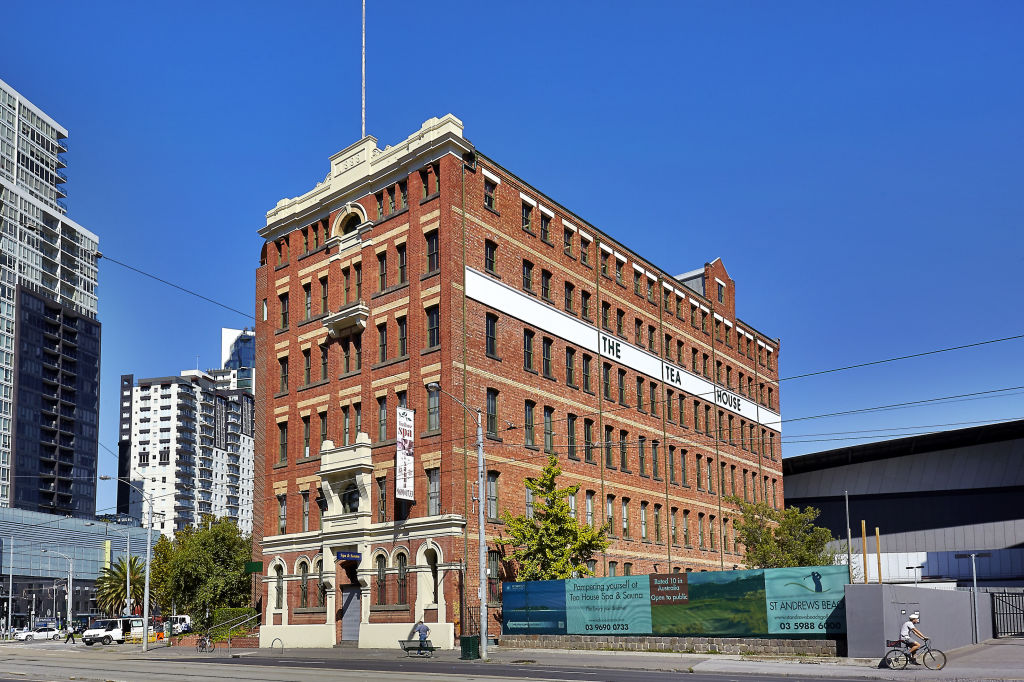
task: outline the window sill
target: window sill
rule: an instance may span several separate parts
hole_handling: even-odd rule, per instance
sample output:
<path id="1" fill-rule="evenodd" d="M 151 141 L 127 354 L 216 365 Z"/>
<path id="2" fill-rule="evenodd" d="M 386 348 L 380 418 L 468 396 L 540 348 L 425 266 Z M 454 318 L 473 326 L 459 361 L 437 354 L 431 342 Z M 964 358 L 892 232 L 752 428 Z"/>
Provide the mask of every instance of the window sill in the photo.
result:
<path id="1" fill-rule="evenodd" d="M 591 390 L 584 388 L 583 387 L 582 391 L 587 394 L 592 396 L 596 394 Z"/>
<path id="2" fill-rule="evenodd" d="M 555 246 L 554 245 L 549 239 L 542 236 L 541 238 L 540 238 L 542 242 L 551 247 Z"/>
<path id="3" fill-rule="evenodd" d="M 280 391 L 274 394 L 274 399 L 284 397 L 288 395 L 288 390 L 283 390 L 285 391 Z"/>
<path id="4" fill-rule="evenodd" d="M 274 470 L 286 468 L 288 466 L 288 462 L 278 462 L 273 465 Z"/>
<path id="5" fill-rule="evenodd" d="M 439 429 L 434 430 L 421 432 L 420 431 L 419 438 L 428 438 L 435 437 L 441 435 L 441 430 Z"/>
<path id="6" fill-rule="evenodd" d="M 379 218 L 375 221 L 373 221 L 373 226 L 377 226 L 394 218 L 402 215 L 408 213 L 409 209 L 407 205 L 406 207 L 397 210 L 397 211 L 388 214 Z"/>
<path id="7" fill-rule="evenodd" d="M 485 353 L 486 357 L 499 362 L 502 362 L 503 360 L 501 357 L 496 355 L 492 353 Z"/>
<path id="8" fill-rule="evenodd" d="M 405 354 L 394 358 L 382 361 L 371 366 L 372 370 L 383 368 L 409 360 L 409 355 Z"/>
<path id="9" fill-rule="evenodd" d="M 574 390 L 579 390 L 579 386 L 573 383 L 567 381 L 566 386 Z"/>
<path id="10" fill-rule="evenodd" d="M 419 205 L 423 205 L 439 197 L 441 192 L 437 191 L 425 197 L 420 200 Z"/>
<path id="11" fill-rule="evenodd" d="M 485 268 L 484 267 L 484 272 L 488 275 L 496 279 L 501 280 L 502 276 L 498 273 L 496 271 Z"/>
<path id="12" fill-rule="evenodd" d="M 524 447 L 529 450 L 536 451 L 540 452 L 540 448 L 539 446 L 526 444 Z"/>
<path id="13" fill-rule="evenodd" d="M 297 327 L 301 327 L 321 320 L 330 313 L 321 313 L 321 314 L 311 317 L 305 319 L 301 321 L 297 324 Z"/>
<path id="14" fill-rule="evenodd" d="M 356 369 L 342 374 L 338 376 L 338 379 L 341 380 L 357 376 L 361 374 L 361 369 Z"/>
<path id="15" fill-rule="evenodd" d="M 532 296 L 537 296 L 536 292 L 530 288 L 523 286 L 525 287 L 521 287 L 521 290 L 526 293 Z"/>
<path id="16" fill-rule="evenodd" d="M 500 212 L 496 209 L 492 207 L 485 205 L 484 206 L 485 210 L 486 210 L 495 215 L 500 217 Z"/>
<path id="17" fill-rule="evenodd" d="M 524 226 L 523 228 L 522 226 L 522 231 L 532 236 L 536 236 L 536 235 L 528 226 Z"/>
<path id="18" fill-rule="evenodd" d="M 534 375 L 538 375 L 538 373 L 536 370 L 524 366 L 523 370 L 529 373 Z"/>
<path id="19" fill-rule="evenodd" d="M 640 477 L 645 478 L 650 478 L 650 476 L 645 473 L 642 473 L 642 471 L 639 475 Z"/>
<path id="20" fill-rule="evenodd" d="M 296 391 L 298 393 L 314 388 L 322 386 L 329 384 L 329 380 L 325 379 L 314 383 L 306 384 L 297 388 Z"/>
<path id="21" fill-rule="evenodd" d="M 275 272 L 286 268 L 291 264 L 287 261 L 282 263 L 275 266 Z"/>
<path id="22" fill-rule="evenodd" d="M 420 355 L 422 356 L 437 352 L 441 350 L 441 345 L 430 347 L 424 349 L 420 351 Z"/>
<path id="23" fill-rule="evenodd" d="M 294 609 L 293 613 L 298 614 L 326 614 L 327 612 L 326 607 L 298 607 Z"/>
<path id="24" fill-rule="evenodd" d="M 557 381 L 556 377 L 552 375 L 547 374 L 543 374 L 542 377 L 543 378 L 550 381 Z"/>
<path id="25" fill-rule="evenodd" d="M 569 454 L 567 455 L 568 459 L 575 461 L 580 461 L 579 457 L 573 454 Z"/>
<path id="26" fill-rule="evenodd" d="M 409 286 L 409 282 L 407 280 L 406 282 L 397 284 L 379 291 L 371 295 L 371 300 L 399 291 Z"/>
<path id="27" fill-rule="evenodd" d="M 390 445 L 394 445 L 396 443 L 396 439 L 392 438 L 393 439 L 388 439 L 380 441 L 377 441 L 371 444 L 372 448 L 382 447 Z"/>
<path id="28" fill-rule="evenodd" d="M 311 456 L 304 458 L 296 460 L 295 463 L 296 465 L 300 464 L 304 464 L 312 462 L 317 462 L 321 460 L 320 455 L 314 455 L 316 456 Z"/>
<path id="29" fill-rule="evenodd" d="M 285 333 L 289 330 L 288 327 L 282 327 L 284 328 L 279 328 L 275 330 L 275 335 L 279 335 Z"/>
<path id="30" fill-rule="evenodd" d="M 504 442 L 502 438 L 496 434 L 486 433 L 485 435 L 486 439 L 497 442 Z"/>
<path id="31" fill-rule="evenodd" d="M 301 261 L 314 255 L 327 250 L 329 247 L 325 244 L 310 251 L 308 251 L 298 257 L 297 261 Z"/>
<path id="32" fill-rule="evenodd" d="M 400 604 L 398 605 L 370 605 L 370 612 L 385 612 L 406 611 L 410 610 L 410 604 Z"/>

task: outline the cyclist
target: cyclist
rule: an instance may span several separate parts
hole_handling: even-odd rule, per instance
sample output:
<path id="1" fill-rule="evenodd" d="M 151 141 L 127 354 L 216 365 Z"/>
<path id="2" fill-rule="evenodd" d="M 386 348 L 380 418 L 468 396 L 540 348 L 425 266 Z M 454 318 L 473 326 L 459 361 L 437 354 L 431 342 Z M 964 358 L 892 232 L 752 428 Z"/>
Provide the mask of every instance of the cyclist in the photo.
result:
<path id="1" fill-rule="evenodd" d="M 917 627 L 920 621 L 920 614 L 916 612 L 911 614 L 906 622 L 902 625 L 900 635 L 901 640 L 908 646 L 908 652 L 911 664 L 919 665 L 914 653 L 921 647 L 924 640 L 928 639 Z M 922 641 L 916 641 L 914 637 L 918 638 Z"/>

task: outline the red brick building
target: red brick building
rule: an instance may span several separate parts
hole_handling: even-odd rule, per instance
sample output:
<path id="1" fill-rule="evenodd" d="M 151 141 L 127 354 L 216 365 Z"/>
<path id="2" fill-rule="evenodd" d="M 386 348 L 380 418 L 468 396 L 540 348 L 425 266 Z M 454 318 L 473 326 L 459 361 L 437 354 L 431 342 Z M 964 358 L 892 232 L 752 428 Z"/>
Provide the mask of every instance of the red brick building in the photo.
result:
<path id="1" fill-rule="evenodd" d="M 463 137 L 462 123 L 451 115 L 429 120 L 407 140 L 382 150 L 370 136 L 333 156 L 328 178 L 302 197 L 283 200 L 268 214 L 257 284 L 257 418 L 266 435 L 257 445 L 257 534 L 265 564 L 263 645 L 279 637 L 289 646 L 327 646 L 346 640 L 365 646 L 393 646 L 423 617 L 439 645 L 452 646 L 459 633 L 477 630 L 477 559 L 475 419 L 444 392 L 484 412 L 487 482 L 482 496 L 487 518 L 491 595 L 508 571 L 495 542 L 504 534 L 499 514 L 531 509 L 523 481 L 539 473 L 550 453 L 557 453 L 567 482 L 580 485 L 574 508 L 580 523 L 611 523 L 612 546 L 594 562 L 595 575 L 725 569 L 743 565 L 742 548 L 734 541 L 735 508 L 724 495 L 782 503 L 777 368 L 779 343 L 735 317 L 735 284 L 719 259 L 680 276 L 670 275 L 489 159 Z M 411 481 L 396 481 L 396 422 L 400 406 L 414 410 L 412 501 L 397 496 Z M 490 633 L 500 633 L 499 611 L 493 608 Z M 427 392 L 430 382 L 439 382 L 443 392 Z"/>

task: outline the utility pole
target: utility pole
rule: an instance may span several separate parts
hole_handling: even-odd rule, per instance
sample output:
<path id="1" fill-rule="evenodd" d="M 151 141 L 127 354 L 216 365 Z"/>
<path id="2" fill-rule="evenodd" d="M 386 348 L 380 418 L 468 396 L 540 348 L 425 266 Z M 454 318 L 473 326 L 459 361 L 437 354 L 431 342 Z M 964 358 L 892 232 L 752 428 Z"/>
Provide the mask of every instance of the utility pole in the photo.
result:
<path id="1" fill-rule="evenodd" d="M 849 581 L 852 585 L 854 578 L 852 563 L 852 542 L 850 521 L 849 506 L 848 490 L 844 490 L 844 495 L 846 515 L 847 545 L 847 553 L 849 576 Z"/>

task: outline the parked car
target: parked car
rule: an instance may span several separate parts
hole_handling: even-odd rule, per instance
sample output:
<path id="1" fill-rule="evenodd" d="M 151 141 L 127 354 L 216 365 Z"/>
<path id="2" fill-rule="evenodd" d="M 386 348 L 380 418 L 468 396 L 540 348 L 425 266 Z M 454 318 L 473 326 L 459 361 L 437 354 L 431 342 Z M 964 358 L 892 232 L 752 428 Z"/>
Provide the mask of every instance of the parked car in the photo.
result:
<path id="1" fill-rule="evenodd" d="M 15 638 L 19 641 L 32 641 L 36 639 L 58 639 L 61 635 L 59 630 L 53 627 L 43 626 L 45 627 L 38 627 L 30 631 L 18 633 Z"/>

